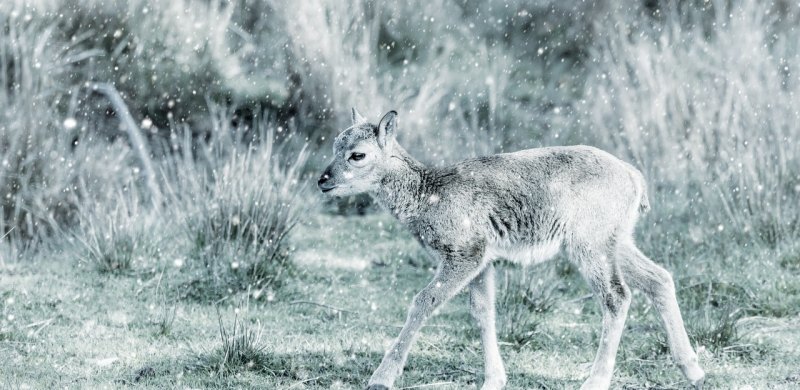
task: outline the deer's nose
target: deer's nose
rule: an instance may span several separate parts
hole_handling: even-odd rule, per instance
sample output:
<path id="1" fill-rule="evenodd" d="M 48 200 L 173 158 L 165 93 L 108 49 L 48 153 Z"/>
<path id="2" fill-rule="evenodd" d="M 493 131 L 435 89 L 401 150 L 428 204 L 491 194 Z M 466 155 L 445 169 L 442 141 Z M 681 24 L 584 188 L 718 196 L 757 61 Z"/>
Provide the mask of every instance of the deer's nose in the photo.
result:
<path id="1" fill-rule="evenodd" d="M 322 192 L 326 192 L 329 191 L 335 187 L 329 184 L 330 175 L 327 171 L 321 175 L 318 181 L 318 186 Z"/>

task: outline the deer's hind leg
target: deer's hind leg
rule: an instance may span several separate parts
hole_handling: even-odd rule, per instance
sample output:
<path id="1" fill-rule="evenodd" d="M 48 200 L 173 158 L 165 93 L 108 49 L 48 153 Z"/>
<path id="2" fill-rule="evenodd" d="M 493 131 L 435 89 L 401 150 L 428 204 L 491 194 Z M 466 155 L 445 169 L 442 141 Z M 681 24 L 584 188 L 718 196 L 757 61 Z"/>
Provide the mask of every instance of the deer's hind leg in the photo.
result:
<path id="1" fill-rule="evenodd" d="M 689 341 L 677 301 L 673 279 L 668 271 L 648 259 L 631 241 L 620 242 L 618 250 L 621 268 L 627 280 L 631 286 L 640 290 L 648 297 L 659 314 L 666 332 L 671 352 L 676 363 L 690 383 L 697 388 L 701 388 L 703 383 L 705 374 L 699 365 L 697 356 Z"/>
<path id="2" fill-rule="evenodd" d="M 592 245 L 578 245 L 572 248 L 570 252 L 571 257 L 590 286 L 602 309 L 602 330 L 600 342 L 590 374 L 580 389 L 605 389 L 609 388 L 614 368 L 616 356 L 631 299 L 631 293 L 624 281 L 622 273 L 615 259 L 616 243 L 611 239 L 604 243 Z"/>

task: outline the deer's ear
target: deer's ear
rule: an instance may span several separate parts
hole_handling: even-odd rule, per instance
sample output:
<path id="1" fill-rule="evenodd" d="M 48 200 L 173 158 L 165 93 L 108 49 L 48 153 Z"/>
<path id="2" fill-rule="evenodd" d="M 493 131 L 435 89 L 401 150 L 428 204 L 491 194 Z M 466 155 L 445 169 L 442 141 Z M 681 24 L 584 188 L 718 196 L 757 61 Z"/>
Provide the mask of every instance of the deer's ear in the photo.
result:
<path id="1" fill-rule="evenodd" d="M 351 110 L 352 125 L 358 125 L 367 122 L 366 118 L 361 115 L 355 107 L 354 106 Z"/>
<path id="2" fill-rule="evenodd" d="M 377 137 L 378 144 L 382 149 L 387 145 L 388 141 L 394 138 L 395 134 L 396 126 L 397 128 L 396 122 L 397 112 L 393 110 L 385 114 L 378 124 Z"/>

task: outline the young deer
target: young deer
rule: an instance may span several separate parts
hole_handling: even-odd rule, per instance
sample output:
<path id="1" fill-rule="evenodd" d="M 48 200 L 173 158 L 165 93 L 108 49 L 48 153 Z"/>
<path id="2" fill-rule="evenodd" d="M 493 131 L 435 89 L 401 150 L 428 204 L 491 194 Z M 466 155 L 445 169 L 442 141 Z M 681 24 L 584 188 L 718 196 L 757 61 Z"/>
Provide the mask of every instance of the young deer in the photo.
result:
<path id="1" fill-rule="evenodd" d="M 685 331 L 670 273 L 647 258 L 634 244 L 633 233 L 638 216 L 649 208 L 643 175 L 632 166 L 596 148 L 585 146 L 539 148 L 472 159 L 444 168 L 428 168 L 410 156 L 395 140 L 397 123 L 395 110 L 386 114 L 377 126 L 369 123 L 353 108 L 353 125 L 339 134 L 334 143 L 334 159 L 317 182 L 321 191 L 334 197 L 368 192 L 406 226 L 424 247 L 440 262 L 433 280 L 415 296 L 402 330 L 369 381 L 367 389 L 389 389 L 401 373 L 417 333 L 434 310 L 469 285 L 471 313 L 480 330 L 485 360 L 485 379 L 482 389 L 501 389 L 507 380 L 497 341 L 495 327 L 495 279 L 492 261 L 499 257 L 524 264 L 546 261 L 564 248 L 590 286 L 602 308 L 602 337 L 590 374 L 581 389 L 607 389 L 610 385 L 617 350 L 631 299 L 630 286 L 640 289 L 648 296 L 661 317 L 675 362 L 692 385 L 701 389 L 705 376 Z"/>

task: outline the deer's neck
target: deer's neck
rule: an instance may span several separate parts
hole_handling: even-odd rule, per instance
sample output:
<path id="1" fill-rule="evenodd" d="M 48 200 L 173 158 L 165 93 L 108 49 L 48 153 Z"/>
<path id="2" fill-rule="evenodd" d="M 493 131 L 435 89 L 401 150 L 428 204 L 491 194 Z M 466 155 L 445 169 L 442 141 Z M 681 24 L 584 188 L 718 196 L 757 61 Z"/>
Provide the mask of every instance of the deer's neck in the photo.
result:
<path id="1" fill-rule="evenodd" d="M 382 179 L 379 188 L 375 193 L 375 197 L 381 205 L 385 207 L 403 223 L 418 216 L 424 208 L 426 204 L 424 200 L 424 184 L 427 173 L 426 167 L 407 153 L 400 145 L 394 144 L 395 150 L 391 166 Z"/>

